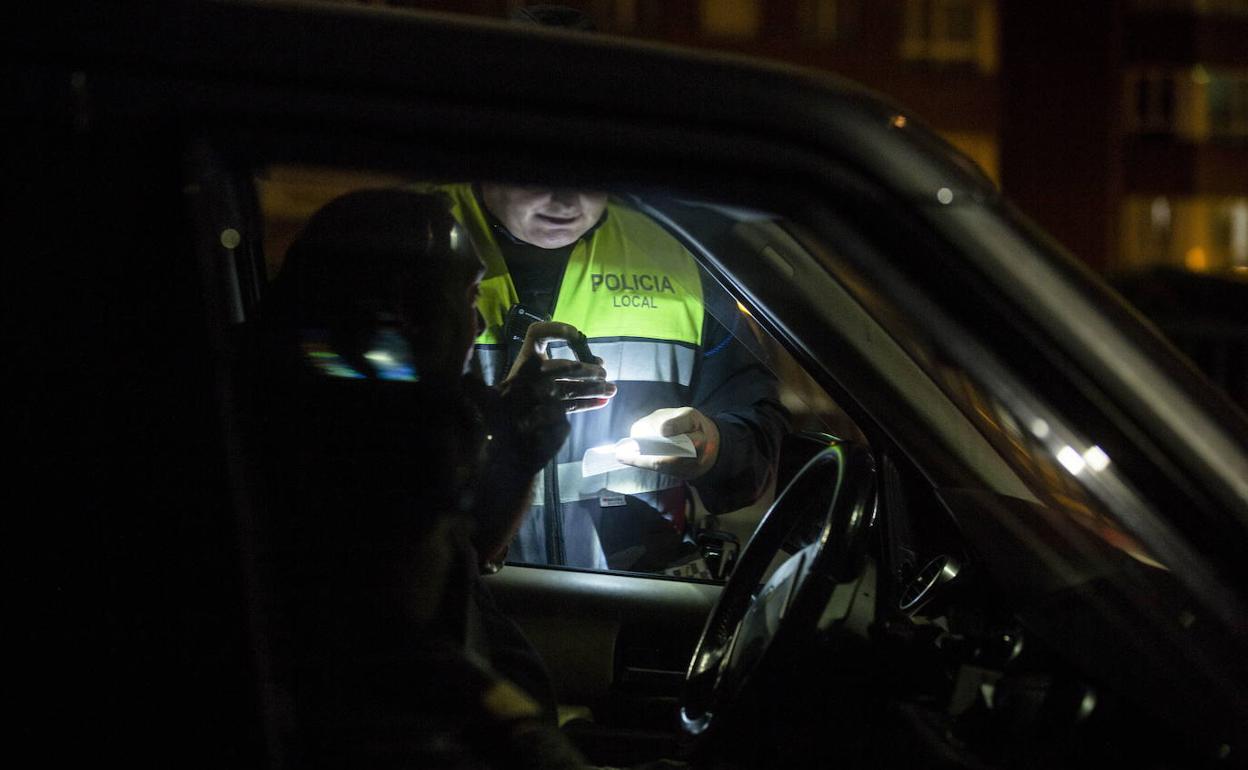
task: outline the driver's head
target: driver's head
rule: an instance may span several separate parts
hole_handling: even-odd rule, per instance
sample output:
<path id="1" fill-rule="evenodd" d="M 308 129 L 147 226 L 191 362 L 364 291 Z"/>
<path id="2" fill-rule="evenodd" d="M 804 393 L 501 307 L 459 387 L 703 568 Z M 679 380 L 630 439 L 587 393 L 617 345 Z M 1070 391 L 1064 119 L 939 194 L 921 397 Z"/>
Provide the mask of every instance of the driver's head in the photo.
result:
<path id="1" fill-rule="evenodd" d="M 489 211 L 515 239 L 546 249 L 560 248 L 572 244 L 597 224 L 605 211 L 607 196 L 605 192 L 556 188 L 482 183 L 481 188 L 483 203 Z"/>
<path id="2" fill-rule="evenodd" d="M 290 249 L 264 305 L 255 367 L 255 401 L 264 418 L 259 424 L 274 497 L 268 532 L 284 560 L 278 585 L 302 624 L 294 632 L 309 645 L 363 645 L 379 642 L 392 626 L 432 624 L 443 599 L 453 539 L 469 525 L 463 500 L 482 438 L 462 395 L 461 376 L 476 333 L 475 291 L 483 269 L 441 197 L 399 189 L 357 191 L 335 199 L 314 214 Z"/>
<path id="3" fill-rule="evenodd" d="M 343 371 L 367 378 L 390 379 L 454 378 L 462 373 L 478 330 L 474 302 L 483 266 L 441 197 L 400 189 L 378 189 L 353 192 L 335 199 L 314 214 L 289 251 L 274 288 L 275 304 L 283 309 L 287 322 L 309 337 L 304 344 L 316 363 L 340 359 Z"/>

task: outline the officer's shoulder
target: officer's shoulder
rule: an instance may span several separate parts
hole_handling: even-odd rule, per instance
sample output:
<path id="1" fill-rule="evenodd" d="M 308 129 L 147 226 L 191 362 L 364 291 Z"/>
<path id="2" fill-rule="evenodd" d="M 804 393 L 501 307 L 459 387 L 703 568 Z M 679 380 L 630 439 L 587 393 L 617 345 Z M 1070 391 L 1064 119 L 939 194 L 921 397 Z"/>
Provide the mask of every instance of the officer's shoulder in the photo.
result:
<path id="1" fill-rule="evenodd" d="M 678 248 L 684 251 L 683 245 L 660 225 L 648 216 L 616 198 L 611 198 L 608 207 L 608 217 L 631 239 L 640 241 L 657 242 L 668 248 Z"/>

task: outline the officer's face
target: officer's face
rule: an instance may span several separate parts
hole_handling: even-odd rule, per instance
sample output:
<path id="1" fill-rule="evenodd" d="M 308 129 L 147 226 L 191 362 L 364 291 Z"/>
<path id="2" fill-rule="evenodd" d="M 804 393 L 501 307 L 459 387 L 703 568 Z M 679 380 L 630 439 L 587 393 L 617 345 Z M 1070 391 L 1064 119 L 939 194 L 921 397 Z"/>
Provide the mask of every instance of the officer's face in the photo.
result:
<path id="1" fill-rule="evenodd" d="M 488 209 L 516 239 L 544 248 L 551 249 L 566 246 L 576 241 L 598 222 L 604 211 L 607 199 L 606 193 L 575 190 L 483 184 L 481 188 L 483 201 Z"/>

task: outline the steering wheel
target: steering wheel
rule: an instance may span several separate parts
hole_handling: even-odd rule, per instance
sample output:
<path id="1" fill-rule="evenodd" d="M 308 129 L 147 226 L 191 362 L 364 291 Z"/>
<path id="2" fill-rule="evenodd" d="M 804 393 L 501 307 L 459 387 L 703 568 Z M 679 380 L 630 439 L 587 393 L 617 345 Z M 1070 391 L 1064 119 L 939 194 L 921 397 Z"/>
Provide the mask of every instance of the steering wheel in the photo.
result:
<path id="1" fill-rule="evenodd" d="M 839 442 L 819 451 L 798 473 L 775 500 L 743 552 L 701 634 L 686 676 L 680 711 L 682 729 L 687 738 L 702 740 L 770 652 L 784 646 L 775 640 L 813 632 L 837 584 L 851 580 L 861 572 L 868 531 L 875 514 L 875 466 L 869 451 L 859 443 Z M 758 587 L 768 569 L 778 559 L 782 560 L 765 584 Z"/>

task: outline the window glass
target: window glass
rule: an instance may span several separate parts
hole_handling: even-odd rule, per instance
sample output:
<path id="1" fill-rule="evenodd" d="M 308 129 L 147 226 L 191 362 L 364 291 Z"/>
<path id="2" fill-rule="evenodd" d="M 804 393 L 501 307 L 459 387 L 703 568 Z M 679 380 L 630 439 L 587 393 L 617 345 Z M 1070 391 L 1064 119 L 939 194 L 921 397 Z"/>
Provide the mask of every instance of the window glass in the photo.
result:
<path id="1" fill-rule="evenodd" d="M 271 280 L 281 273 L 285 253 L 311 215 L 338 196 L 357 190 L 399 186 L 442 194 L 485 267 L 476 304 L 481 326 L 469 364 L 471 374 L 494 387 L 508 379 L 526 324 L 542 318 L 568 323 L 581 330 L 618 392 L 604 408 L 569 415 L 571 433 L 556 457 L 535 475 L 531 503 L 507 554 L 508 562 L 708 579 L 724 578 L 795 460 L 781 457 L 793 434 L 860 439 L 857 427 L 751 313 L 747 298 L 726 284 L 712 266 L 719 258 L 776 259 L 777 251 L 801 249 L 774 215 L 664 194 L 553 189 L 537 184 L 439 183 L 372 171 L 284 165 L 263 168 L 254 177 L 264 224 L 264 273 Z M 574 359 L 574 348 L 558 339 L 546 349 L 551 358 Z"/>

